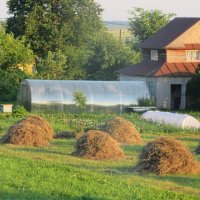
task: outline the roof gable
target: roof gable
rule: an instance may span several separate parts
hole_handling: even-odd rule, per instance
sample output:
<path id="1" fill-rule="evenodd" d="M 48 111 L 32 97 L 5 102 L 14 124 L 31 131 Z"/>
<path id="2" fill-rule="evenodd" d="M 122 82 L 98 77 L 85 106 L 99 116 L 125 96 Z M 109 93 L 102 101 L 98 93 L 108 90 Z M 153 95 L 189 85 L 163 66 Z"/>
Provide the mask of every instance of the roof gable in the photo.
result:
<path id="1" fill-rule="evenodd" d="M 160 49 L 164 49 L 165 48 L 182 34 L 192 27 L 193 26 L 198 22 L 200 21 L 200 18 L 175 18 L 166 25 L 163 27 L 158 31 L 151 37 L 143 42 L 140 46 L 142 48 Z"/>

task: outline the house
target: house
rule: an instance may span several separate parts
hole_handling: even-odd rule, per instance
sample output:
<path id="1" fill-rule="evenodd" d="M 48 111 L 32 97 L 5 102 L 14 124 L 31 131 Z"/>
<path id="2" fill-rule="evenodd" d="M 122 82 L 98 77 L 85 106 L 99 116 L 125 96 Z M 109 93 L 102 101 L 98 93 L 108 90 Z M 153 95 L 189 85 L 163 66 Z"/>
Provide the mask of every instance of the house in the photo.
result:
<path id="1" fill-rule="evenodd" d="M 185 95 L 186 89 L 186 85 L 188 81 L 192 76 L 200 63 L 200 18 L 175 18 L 165 26 L 157 32 L 150 38 L 144 41 L 141 45 L 142 50 L 143 58 L 142 62 L 116 71 L 120 74 L 120 80 L 123 81 L 125 80 L 134 81 L 136 80 L 145 81 L 149 89 L 151 97 L 154 97 L 156 101 L 156 105 L 158 108 L 177 109 L 184 109 L 186 104 Z"/>

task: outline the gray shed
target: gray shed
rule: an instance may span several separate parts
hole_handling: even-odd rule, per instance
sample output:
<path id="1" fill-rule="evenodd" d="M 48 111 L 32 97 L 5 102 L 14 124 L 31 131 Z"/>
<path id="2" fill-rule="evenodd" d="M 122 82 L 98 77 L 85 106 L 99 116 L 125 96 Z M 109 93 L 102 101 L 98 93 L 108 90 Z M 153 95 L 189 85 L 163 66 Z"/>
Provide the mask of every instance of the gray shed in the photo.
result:
<path id="1" fill-rule="evenodd" d="M 67 80 L 25 80 L 21 82 L 19 89 L 17 101 L 19 105 L 23 105 L 28 111 L 41 112 L 76 112 L 77 110 L 73 96 L 76 91 L 81 91 L 85 95 L 86 99 L 86 112 L 96 112 L 100 111 L 107 112 L 121 112 L 127 107 L 132 104 L 137 105 L 137 100 L 141 97 L 150 97 L 149 92 L 147 87 L 145 83 L 141 81 L 89 81 Z"/>

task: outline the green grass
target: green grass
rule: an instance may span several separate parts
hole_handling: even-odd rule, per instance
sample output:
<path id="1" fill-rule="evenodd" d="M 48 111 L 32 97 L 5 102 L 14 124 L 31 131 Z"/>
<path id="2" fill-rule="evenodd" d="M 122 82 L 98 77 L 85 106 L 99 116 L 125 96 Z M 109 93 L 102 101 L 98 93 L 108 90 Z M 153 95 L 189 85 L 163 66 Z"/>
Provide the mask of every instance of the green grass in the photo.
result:
<path id="1" fill-rule="evenodd" d="M 199 199 L 200 193 L 200 175 L 178 175 L 158 176 L 151 174 L 146 174 L 142 175 L 133 173 L 133 169 L 137 162 L 140 153 L 144 145 L 124 145 L 122 147 L 126 154 L 126 160 L 122 161 L 97 161 L 87 160 L 72 156 L 74 150 L 75 140 L 54 140 L 50 146 L 45 148 L 19 147 L 9 144 L 0 146 L 0 199 L 6 200 L 15 199 L 38 199 L 62 199 L 77 200 L 81 199 L 88 200 L 106 200 L 111 199 L 115 200 L 130 199 L 150 200 L 165 199 L 182 199 L 186 200 L 195 199 Z M 173 127 L 155 124 L 140 120 L 139 114 L 124 114 L 123 116 L 134 122 L 138 128 L 142 131 L 142 136 L 145 142 L 150 141 L 161 135 L 168 136 L 172 136 L 183 142 L 193 152 L 200 140 L 200 133 L 196 131 L 192 131 L 177 129 Z M 86 129 L 103 124 L 103 123 L 117 114 L 84 114 L 40 114 L 44 117 L 51 123 L 57 132 L 82 126 Z M 13 124 L 21 118 L 6 114 L 0 114 L 0 134 L 2 135 L 8 130 L 9 126 Z M 195 112 L 191 114 L 200 119 L 200 113 Z M 200 156 L 195 155 L 198 160 L 200 161 Z"/>

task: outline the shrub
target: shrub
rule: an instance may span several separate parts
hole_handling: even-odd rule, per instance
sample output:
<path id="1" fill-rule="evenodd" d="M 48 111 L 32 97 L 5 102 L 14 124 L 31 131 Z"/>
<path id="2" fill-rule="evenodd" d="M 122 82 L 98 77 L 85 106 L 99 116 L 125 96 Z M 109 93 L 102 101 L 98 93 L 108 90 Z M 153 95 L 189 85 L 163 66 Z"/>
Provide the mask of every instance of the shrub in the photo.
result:
<path id="1" fill-rule="evenodd" d="M 137 100 L 138 101 L 138 105 L 141 106 L 155 106 L 156 104 L 155 99 L 146 97 L 142 97 Z"/>
<path id="2" fill-rule="evenodd" d="M 73 95 L 73 99 L 77 107 L 81 109 L 85 109 L 86 107 L 86 101 L 87 101 L 86 97 L 83 92 L 79 91 L 75 91 Z"/>
<path id="3" fill-rule="evenodd" d="M 191 80 L 189 81 L 188 82 L 186 86 L 186 107 L 189 109 L 200 110 L 200 91 L 199 93 L 200 89 L 200 64 L 199 67 L 197 69 L 195 74 Z"/>
<path id="4" fill-rule="evenodd" d="M 27 115 L 27 113 L 26 109 L 22 106 L 18 105 L 14 105 L 13 108 L 12 114 L 15 116 L 20 117 L 26 115 Z"/>

